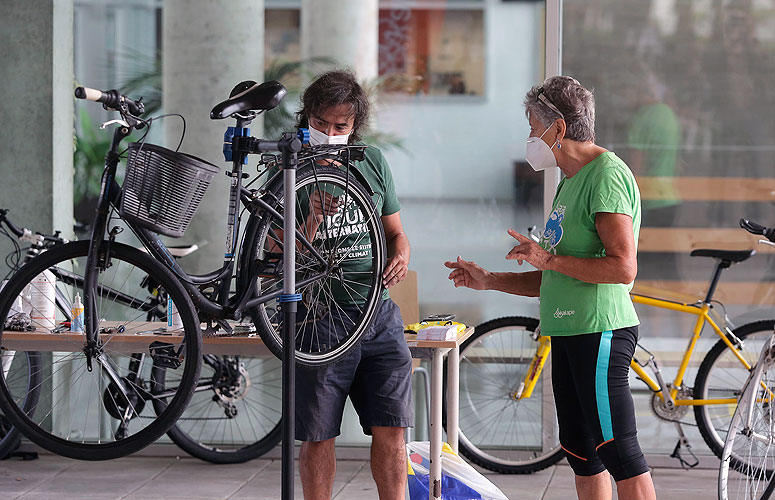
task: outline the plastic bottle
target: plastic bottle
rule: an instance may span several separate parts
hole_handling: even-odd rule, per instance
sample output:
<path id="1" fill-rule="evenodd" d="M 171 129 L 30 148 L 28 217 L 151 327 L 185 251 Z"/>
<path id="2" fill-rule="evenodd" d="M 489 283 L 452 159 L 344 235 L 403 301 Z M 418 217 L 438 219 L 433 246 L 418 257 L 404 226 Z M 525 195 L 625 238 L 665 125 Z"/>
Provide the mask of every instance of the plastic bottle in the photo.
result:
<path id="1" fill-rule="evenodd" d="M 17 296 L 14 301 L 9 311 L 8 316 L 9 318 L 17 314 L 24 312 L 23 302 L 22 297 L 23 299 L 23 293 Z M 9 280 L 3 280 L 0 286 L 0 291 L 4 288 L 8 281 Z"/>
<path id="2" fill-rule="evenodd" d="M 167 327 L 166 331 L 169 333 L 182 333 L 183 327 L 182 320 L 177 308 L 171 298 L 168 297 L 167 308 Z"/>
<path id="3" fill-rule="evenodd" d="M 74 301 L 71 307 L 71 324 L 70 331 L 75 332 L 84 333 L 84 307 L 81 301 L 80 295 L 77 292 Z"/>
<path id="4" fill-rule="evenodd" d="M 3 371 L 3 375 L 7 377 L 15 355 L 15 351 L 4 351 L 1 357 L 2 359 L 2 363 L 0 363 Z M 23 294 L 19 294 L 15 299 L 8 314 L 8 318 L 20 313 L 23 313 L 23 303 L 22 298 Z M 0 291 L 7 284 L 8 280 L 3 280 L 0 286 Z"/>
<path id="5" fill-rule="evenodd" d="M 27 288 L 27 297 L 24 297 L 28 303 L 25 308 L 25 313 L 28 307 L 32 325 L 40 329 L 53 329 L 56 325 L 56 296 L 55 292 L 56 282 L 56 277 L 51 271 L 45 270 L 31 281 Z"/>

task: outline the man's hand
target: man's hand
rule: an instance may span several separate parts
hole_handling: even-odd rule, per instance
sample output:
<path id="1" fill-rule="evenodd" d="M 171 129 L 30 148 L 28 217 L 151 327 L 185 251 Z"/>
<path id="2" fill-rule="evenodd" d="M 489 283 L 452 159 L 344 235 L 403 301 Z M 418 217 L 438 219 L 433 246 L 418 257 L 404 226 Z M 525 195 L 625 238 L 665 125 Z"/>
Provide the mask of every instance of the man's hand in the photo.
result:
<path id="1" fill-rule="evenodd" d="M 447 277 L 454 282 L 455 287 L 463 286 L 477 290 L 485 290 L 489 288 L 488 283 L 491 276 L 490 272 L 482 268 L 472 261 L 465 261 L 459 255 L 456 261 L 448 261 L 443 265 L 454 270 Z"/>
<path id="2" fill-rule="evenodd" d="M 324 191 L 316 190 L 311 194 L 310 199 L 311 213 L 314 214 L 315 218 L 319 215 L 327 216 L 336 214 L 339 206 L 339 197 L 335 197 Z"/>
<path id="3" fill-rule="evenodd" d="M 408 271 L 408 261 L 404 256 L 399 254 L 389 259 L 388 263 L 383 274 L 383 283 L 386 288 L 390 288 L 405 279 Z"/>
<path id="4" fill-rule="evenodd" d="M 546 270 L 549 262 L 553 256 L 532 239 L 510 229 L 507 233 L 520 243 L 505 255 L 507 260 L 517 260 L 520 265 L 526 261 L 538 270 Z"/>
<path id="5" fill-rule="evenodd" d="M 334 215 L 337 212 L 339 204 L 339 199 L 324 191 L 316 190 L 310 195 L 310 211 L 304 223 L 302 232 L 309 241 L 313 241 L 319 227 L 323 222 L 326 216 Z"/>

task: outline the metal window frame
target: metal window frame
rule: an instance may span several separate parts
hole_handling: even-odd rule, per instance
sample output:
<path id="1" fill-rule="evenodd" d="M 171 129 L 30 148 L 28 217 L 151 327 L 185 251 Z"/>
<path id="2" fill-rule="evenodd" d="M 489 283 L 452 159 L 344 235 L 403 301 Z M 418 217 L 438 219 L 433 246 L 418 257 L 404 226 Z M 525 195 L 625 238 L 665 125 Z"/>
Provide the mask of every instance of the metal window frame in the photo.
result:
<path id="1" fill-rule="evenodd" d="M 546 0 L 545 11 L 544 78 L 560 75 L 562 71 L 562 0 Z M 547 219 L 551 212 L 552 202 L 562 174 L 559 168 L 554 167 L 544 171 L 544 212 Z"/>

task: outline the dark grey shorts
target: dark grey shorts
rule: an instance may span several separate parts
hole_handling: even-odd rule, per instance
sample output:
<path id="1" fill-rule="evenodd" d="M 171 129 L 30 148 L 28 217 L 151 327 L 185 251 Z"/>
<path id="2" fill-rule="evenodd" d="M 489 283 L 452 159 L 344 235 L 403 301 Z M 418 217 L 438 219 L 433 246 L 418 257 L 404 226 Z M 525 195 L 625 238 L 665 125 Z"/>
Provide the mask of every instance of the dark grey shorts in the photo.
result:
<path id="1" fill-rule="evenodd" d="M 411 355 L 404 339 L 403 324 L 398 306 L 391 299 L 381 302 L 372 325 L 364 335 L 359 345 L 343 359 L 329 366 L 318 368 L 296 367 L 296 409 L 295 436 L 298 441 L 321 441 L 338 437 L 346 399 L 349 394 L 365 434 L 370 434 L 371 426 L 402 427 L 412 426 L 414 418 L 413 413 L 411 383 Z"/>

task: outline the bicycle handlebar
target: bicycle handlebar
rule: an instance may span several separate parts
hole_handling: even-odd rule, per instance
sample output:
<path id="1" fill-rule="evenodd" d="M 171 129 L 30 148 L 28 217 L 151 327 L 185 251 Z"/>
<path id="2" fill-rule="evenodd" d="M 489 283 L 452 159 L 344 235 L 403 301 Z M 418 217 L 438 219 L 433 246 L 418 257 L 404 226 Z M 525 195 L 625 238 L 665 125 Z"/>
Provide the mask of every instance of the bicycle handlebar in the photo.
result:
<path id="1" fill-rule="evenodd" d="M 11 232 L 18 238 L 19 238 L 23 235 L 25 231 L 14 224 L 9 220 L 8 220 L 6 216 L 8 212 L 8 209 L 0 209 L 0 224 L 5 223 Z"/>
<path id="2" fill-rule="evenodd" d="M 741 228 L 742 228 L 753 234 L 765 236 L 768 240 L 775 243 L 775 228 L 768 228 L 756 223 L 743 218 L 741 218 L 739 222 Z"/>
<path id="3" fill-rule="evenodd" d="M 138 116 L 144 114 L 144 104 L 139 100 L 135 101 L 121 94 L 116 89 L 105 91 L 80 86 L 75 89 L 75 97 L 78 98 L 102 103 L 106 109 L 112 109 L 118 111 L 122 111 L 122 104 L 126 106 L 126 110 L 133 116 Z"/>
<path id="4" fill-rule="evenodd" d="M 66 240 L 58 236 L 59 232 L 57 231 L 56 235 L 53 236 L 45 235 L 39 232 L 34 233 L 28 229 L 18 227 L 7 218 L 8 209 L 0 209 L 0 225 L 5 224 L 8 228 L 16 237 L 21 239 L 26 236 L 29 238 L 32 234 L 36 234 L 37 236 L 41 237 L 43 241 L 58 243 L 66 243 Z"/>

